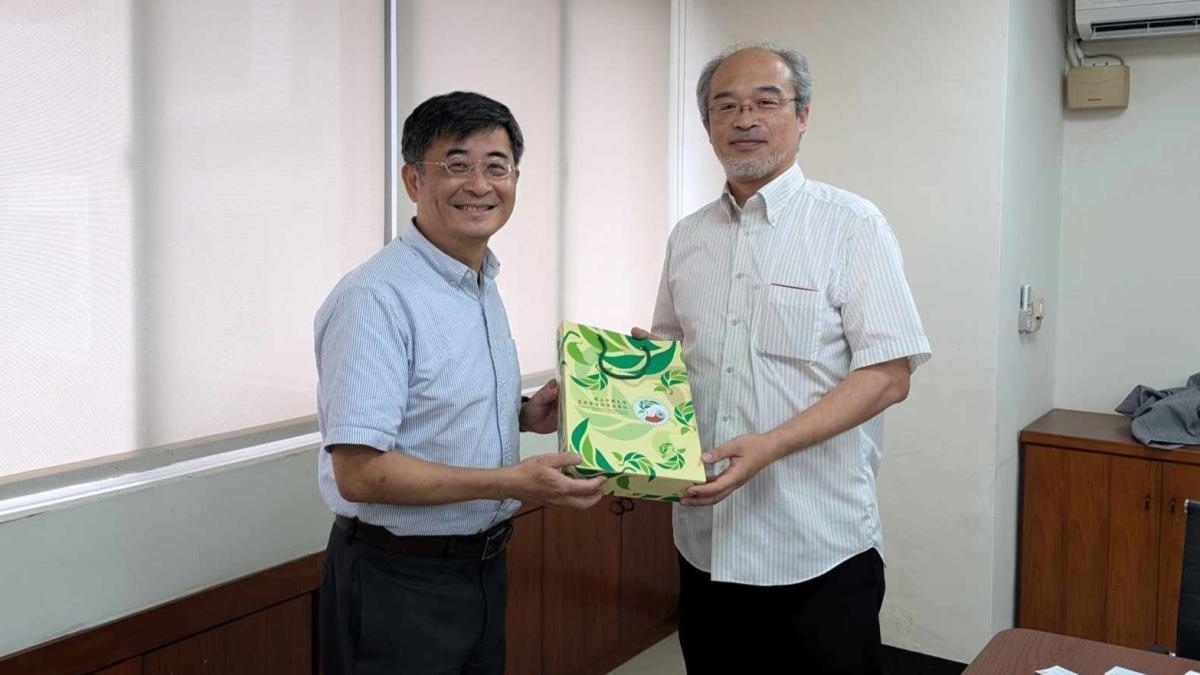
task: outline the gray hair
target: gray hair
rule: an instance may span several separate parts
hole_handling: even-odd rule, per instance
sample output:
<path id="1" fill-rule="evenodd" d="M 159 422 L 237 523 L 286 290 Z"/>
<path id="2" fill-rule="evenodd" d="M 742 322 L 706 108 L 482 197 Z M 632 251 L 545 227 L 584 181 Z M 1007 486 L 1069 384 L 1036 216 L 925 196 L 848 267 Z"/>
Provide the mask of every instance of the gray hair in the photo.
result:
<path id="1" fill-rule="evenodd" d="M 729 57 L 738 52 L 751 49 L 769 52 L 779 57 L 789 69 L 796 98 L 794 104 L 796 113 L 799 114 L 810 105 L 812 92 L 812 78 L 808 68 L 807 59 L 797 51 L 782 47 L 770 41 L 759 41 L 752 43 L 738 43 L 725 48 L 721 53 L 706 64 L 700 75 L 696 91 L 697 101 L 705 128 L 709 126 L 708 98 L 712 79 L 716 71 Z"/>

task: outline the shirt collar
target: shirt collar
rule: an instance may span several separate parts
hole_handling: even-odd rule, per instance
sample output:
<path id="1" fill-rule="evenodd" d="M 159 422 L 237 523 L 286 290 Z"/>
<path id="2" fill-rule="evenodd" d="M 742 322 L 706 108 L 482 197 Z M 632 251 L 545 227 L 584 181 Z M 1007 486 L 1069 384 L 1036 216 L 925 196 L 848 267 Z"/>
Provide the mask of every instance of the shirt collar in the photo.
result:
<path id="1" fill-rule="evenodd" d="M 778 216 L 792 196 L 805 182 L 805 178 L 801 169 L 797 163 L 793 165 L 762 188 L 756 194 L 761 197 L 765 207 L 767 221 L 773 227 L 777 225 Z M 737 205 L 727 182 L 721 195 L 730 218 L 736 218 L 741 210 Z M 747 204 L 755 197 L 752 195 Z"/>
<path id="2" fill-rule="evenodd" d="M 426 238 L 416 226 L 415 217 L 406 224 L 399 238 L 420 253 L 432 268 L 448 282 L 456 287 L 469 283 L 479 283 L 476 271 L 444 252 Z M 499 274 L 500 262 L 489 246 L 485 251 L 482 269 L 484 277 L 493 281 Z"/>

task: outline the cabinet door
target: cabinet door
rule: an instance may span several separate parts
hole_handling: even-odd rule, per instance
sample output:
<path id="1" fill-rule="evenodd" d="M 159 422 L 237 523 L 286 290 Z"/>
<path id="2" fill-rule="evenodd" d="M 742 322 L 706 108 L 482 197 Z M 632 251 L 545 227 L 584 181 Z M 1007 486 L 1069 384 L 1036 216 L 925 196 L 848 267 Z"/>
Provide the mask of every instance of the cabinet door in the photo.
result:
<path id="1" fill-rule="evenodd" d="M 543 663 L 545 675 L 563 675 L 576 672 L 619 646 L 619 580 L 621 568 L 621 521 L 619 499 L 607 497 L 587 511 L 549 505 L 543 511 L 543 630 L 544 640 Z"/>
<path id="2" fill-rule="evenodd" d="M 1056 489 L 1067 492 L 1065 567 L 1065 634 L 1105 642 L 1110 527 L 1109 518 L 1109 502 L 1111 458 L 1100 454 L 1065 450 L 1067 482 Z"/>
<path id="3" fill-rule="evenodd" d="M 538 510 L 520 516 L 513 521 L 514 532 L 507 548 L 508 588 L 506 623 L 506 672 L 518 675 L 540 675 L 542 671 L 542 572 L 543 512 Z"/>
<path id="4" fill-rule="evenodd" d="M 1137 648 L 1145 648 L 1155 642 L 1157 626 L 1159 529 L 1160 519 L 1161 462 L 1125 457 L 1111 457 L 1109 504 L 1110 529 L 1108 562 L 1109 566 L 1106 611 L 1106 642 Z"/>
<path id="5" fill-rule="evenodd" d="M 676 614 L 679 585 L 677 556 L 672 535 L 671 507 L 669 503 L 644 500 L 631 500 L 634 508 L 622 515 L 621 578 L 621 641 L 625 643 L 636 639 Z"/>
<path id="6" fill-rule="evenodd" d="M 1200 467 L 1196 466 L 1168 463 L 1163 465 L 1162 481 L 1163 489 L 1162 493 L 1163 505 L 1160 532 L 1159 563 L 1159 589 L 1157 643 L 1174 651 L 1176 644 L 1176 626 L 1179 600 L 1182 557 L 1186 519 L 1184 504 L 1187 499 L 1200 500 Z"/>
<path id="7" fill-rule="evenodd" d="M 143 655 L 143 675 L 237 675 L 241 674 L 284 675 L 299 675 L 312 673 L 312 614 L 311 595 L 305 595 Z"/>
<path id="8" fill-rule="evenodd" d="M 1057 633 L 1065 633 L 1066 544 L 1067 476 L 1067 451 L 1057 448 L 1033 445 L 1025 445 L 1022 452 L 1019 594 L 1018 626 Z"/>

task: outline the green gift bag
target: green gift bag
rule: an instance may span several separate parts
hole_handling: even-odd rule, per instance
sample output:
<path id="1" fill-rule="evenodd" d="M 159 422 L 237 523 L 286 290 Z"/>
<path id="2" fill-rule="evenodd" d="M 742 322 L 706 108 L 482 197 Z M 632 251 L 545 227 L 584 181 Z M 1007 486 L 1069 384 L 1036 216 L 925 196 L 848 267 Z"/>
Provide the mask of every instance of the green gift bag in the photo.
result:
<path id="1" fill-rule="evenodd" d="M 581 477 L 606 476 L 605 494 L 676 502 L 690 486 L 706 482 L 688 377 L 678 342 L 641 339 L 564 320 L 558 333 L 559 421 L 559 451 L 580 453 L 584 461 L 565 472 Z"/>

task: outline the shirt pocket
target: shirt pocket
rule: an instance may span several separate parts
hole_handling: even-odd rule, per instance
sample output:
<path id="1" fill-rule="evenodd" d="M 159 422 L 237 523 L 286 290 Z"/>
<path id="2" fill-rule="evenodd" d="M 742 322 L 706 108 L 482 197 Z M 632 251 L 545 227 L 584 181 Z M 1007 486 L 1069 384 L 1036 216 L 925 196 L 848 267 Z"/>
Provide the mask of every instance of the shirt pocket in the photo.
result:
<path id="1" fill-rule="evenodd" d="M 754 326 L 754 339 L 757 352 L 764 355 L 811 362 L 817 359 L 823 302 L 823 294 L 820 290 L 776 283 L 769 284 Z"/>

